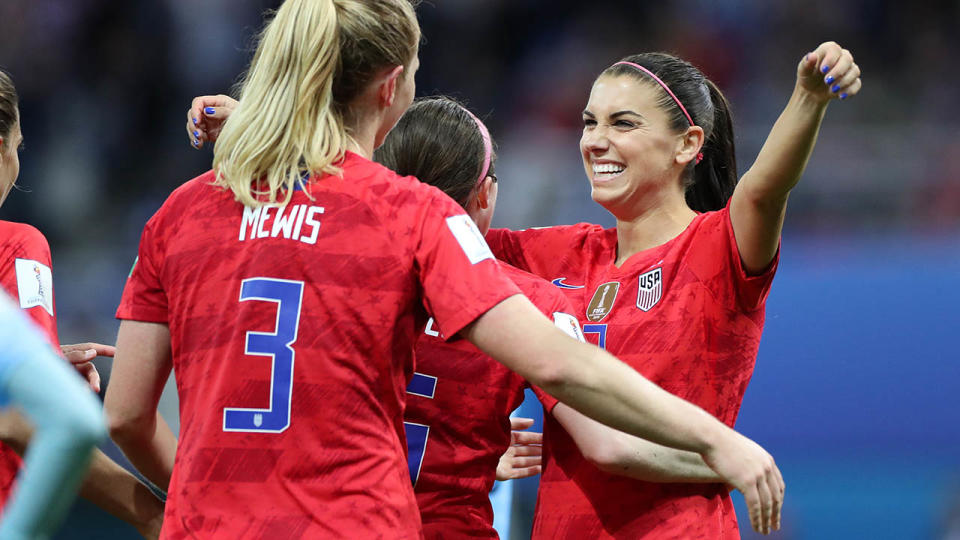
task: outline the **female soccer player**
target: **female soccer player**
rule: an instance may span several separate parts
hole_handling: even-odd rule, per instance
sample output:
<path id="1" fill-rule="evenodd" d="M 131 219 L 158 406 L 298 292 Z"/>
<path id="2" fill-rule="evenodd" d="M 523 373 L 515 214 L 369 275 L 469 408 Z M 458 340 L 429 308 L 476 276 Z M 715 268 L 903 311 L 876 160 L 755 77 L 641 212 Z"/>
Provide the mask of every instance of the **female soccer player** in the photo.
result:
<path id="1" fill-rule="evenodd" d="M 408 387 L 409 396 L 405 413 L 409 465 L 426 538 L 496 538 L 489 499 L 498 460 L 511 442 L 509 414 L 522 403 L 526 381 L 463 340 L 446 342 L 429 323 L 416 348 L 417 371 Z M 439 188 L 462 205 L 484 235 L 489 229 L 496 203 L 498 184 L 493 170 L 495 159 L 492 142 L 484 123 L 449 97 L 420 100 L 407 110 L 374 155 L 376 161 L 403 175 L 410 175 Z M 502 263 L 501 268 L 521 290 L 556 325 L 582 341 L 582 334 L 569 302 L 556 287 L 542 279 Z M 701 478 L 720 479 L 694 454 L 632 438 L 631 451 L 672 474 L 697 472 Z"/>
<path id="2" fill-rule="evenodd" d="M 0 288 L 12 296 L 42 330 L 53 347 L 58 344 L 50 252 L 47 241 L 37 229 L 25 224 L 0 221 Z M 96 449 L 87 476 L 80 489 L 81 495 L 113 515 L 132 524 L 147 538 L 154 538 L 158 533 L 163 510 L 162 502 L 132 475 Z M 4 203 L 19 175 L 19 149 L 23 139 L 20 124 L 17 91 L 9 75 L 0 70 L 0 205 Z M 21 465 L 21 458 L 34 431 L 16 410 L 0 412 L 0 505 L 9 496 Z M 113 347 L 92 343 L 61 346 L 61 352 L 87 378 L 92 389 L 99 392 L 99 376 L 90 360 L 98 355 L 113 356 Z"/>
<path id="3" fill-rule="evenodd" d="M 599 349 L 572 340 L 538 312 L 502 274 L 471 219 L 442 192 L 368 161 L 412 99 L 420 33 L 412 5 L 405 0 L 287 0 L 264 30 L 233 115 L 219 136 L 212 170 L 176 190 L 144 228 L 137 264 L 124 292 L 113 379 L 106 398 L 113 436 L 139 469 L 169 492 L 163 537 L 420 537 L 420 521 L 404 457 L 402 415 L 406 380 L 412 373 L 412 344 L 429 310 L 443 336 L 463 337 L 549 393 L 618 428 L 672 446 L 698 451 L 729 482 L 747 491 L 770 521 L 783 480 L 768 454 L 699 409 L 663 391 Z M 159 392 L 174 365 L 181 402 L 181 441 L 154 421 Z"/>
<path id="4" fill-rule="evenodd" d="M 494 252 L 506 261 L 563 286 L 578 309 L 585 333 L 665 389 L 697 404 L 732 427 L 754 365 L 764 319 L 764 305 L 774 272 L 787 197 L 805 167 L 828 103 L 854 95 L 861 89 L 860 72 L 850 53 L 831 41 L 804 56 L 798 66 L 796 88 L 752 168 L 737 182 L 732 124 L 726 100 L 717 87 L 687 62 L 666 54 L 632 55 L 604 70 L 594 83 L 583 117 L 582 156 L 594 199 L 618 219 L 614 230 L 588 224 L 519 231 L 492 230 L 487 237 Z M 592 448 L 577 444 L 591 439 L 577 419 L 555 408 L 545 424 L 545 457 L 534 527 L 535 538 L 737 538 L 736 515 L 723 485 L 657 484 L 622 478 L 594 465 L 597 449 L 610 443 L 597 437 Z"/>
<path id="5" fill-rule="evenodd" d="M 73 499 L 93 449 L 106 434 L 99 402 L 55 355 L 38 331 L 4 293 L 0 291 L 0 406 L 19 406 L 36 426 L 36 434 L 26 455 L 24 471 L 0 522 L 0 538 L 13 540 L 47 538 L 54 533 Z"/>
<path id="6" fill-rule="evenodd" d="M 408 449 L 408 462 L 426 538 L 446 538 L 460 536 L 496 538 L 488 495 L 494 480 L 494 465 L 511 442 L 509 413 L 521 403 L 527 382 L 463 340 L 446 343 L 429 321 L 416 346 L 417 371 L 408 387 L 408 401 L 404 416 Z M 373 155 L 376 161 L 403 175 L 410 175 L 439 188 L 461 204 L 484 235 L 489 229 L 497 198 L 494 145 L 484 124 L 460 104 L 446 97 L 421 100 L 409 108 Z M 721 481 L 696 453 L 671 449 L 619 433 L 584 418 L 581 422 L 592 427 L 589 440 L 608 436 L 619 443 L 609 467 L 649 481 Z M 582 340 L 582 334 L 568 301 L 559 289 L 542 279 L 504 264 L 500 266 L 541 311 L 563 329 Z M 204 140 L 214 142 L 221 124 L 236 106 L 236 101 L 223 95 L 198 97 L 191 108 L 189 127 L 197 129 L 191 118 L 204 117 Z M 517 455 L 501 457 L 500 464 L 516 478 L 540 473 L 539 447 L 527 443 L 541 440 L 538 433 L 513 432 L 521 444 L 511 448 Z M 579 414 L 562 404 L 556 410 Z M 200 111 L 215 106 L 219 111 Z"/>

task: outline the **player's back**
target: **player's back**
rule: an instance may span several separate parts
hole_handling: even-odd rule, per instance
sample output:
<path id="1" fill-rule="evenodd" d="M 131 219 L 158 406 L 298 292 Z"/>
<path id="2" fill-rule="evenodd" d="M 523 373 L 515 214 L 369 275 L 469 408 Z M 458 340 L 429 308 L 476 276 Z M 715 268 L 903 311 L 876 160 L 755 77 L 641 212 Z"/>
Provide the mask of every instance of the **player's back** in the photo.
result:
<path id="1" fill-rule="evenodd" d="M 164 524 L 164 538 L 194 535 L 207 538 L 419 537 L 419 518 L 404 460 L 402 417 L 405 381 L 412 371 L 412 349 L 417 327 L 426 321 L 420 298 L 451 289 L 449 303 L 464 310 L 435 315 L 454 332 L 513 291 L 502 290 L 457 302 L 480 285 L 466 277 L 473 262 L 447 248 L 441 228 L 445 209 L 461 209 L 435 189 L 399 176 L 350 152 L 343 163 L 343 178 L 328 176 L 308 182 L 308 193 L 297 190 L 287 207 L 242 208 L 230 192 L 210 185 L 214 173 L 208 173 L 179 188 L 145 227 L 138 261 L 117 316 L 122 318 L 169 323 L 181 413 L 180 439 Z M 417 251 L 441 251 L 457 263 L 449 267 Z M 447 280 L 464 280 L 464 287 L 447 286 Z"/>
<path id="2" fill-rule="evenodd" d="M 423 523 L 424 534 L 427 539 L 460 538 L 497 538 L 489 496 L 495 479 L 498 460 L 507 449 L 511 440 L 509 414 L 522 403 L 528 382 L 463 339 L 445 341 L 431 320 L 415 345 L 417 372 L 408 387 L 409 396 L 405 418 L 407 422 L 408 462 Z M 538 309 L 565 331 L 582 340 L 572 306 L 560 291 L 546 280 L 501 262 L 501 268 Z"/>

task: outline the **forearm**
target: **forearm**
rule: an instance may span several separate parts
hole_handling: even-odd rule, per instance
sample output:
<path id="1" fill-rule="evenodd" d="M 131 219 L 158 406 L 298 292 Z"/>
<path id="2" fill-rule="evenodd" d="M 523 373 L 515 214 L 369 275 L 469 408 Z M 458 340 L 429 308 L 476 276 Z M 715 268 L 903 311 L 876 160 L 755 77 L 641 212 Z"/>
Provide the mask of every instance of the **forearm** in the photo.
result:
<path id="1" fill-rule="evenodd" d="M 723 481 L 718 474 L 711 469 L 697 453 L 666 447 L 607 427 L 586 417 L 560 402 L 551 413 L 574 440 L 584 457 L 604 472 L 650 482 L 712 483 Z"/>
<path id="2" fill-rule="evenodd" d="M 117 518 L 131 524 L 140 531 L 157 529 L 162 521 L 164 506 L 151 490 L 133 475 L 99 450 L 95 450 L 89 469 L 80 488 L 80 496 Z"/>
<path id="3" fill-rule="evenodd" d="M 622 437 L 620 454 L 616 456 L 616 460 L 602 464 L 601 469 L 606 472 L 649 482 L 672 483 L 717 483 L 722 481 L 718 474 L 707 466 L 700 455 L 696 453 L 667 447 L 642 439 L 617 432 Z"/>
<path id="4" fill-rule="evenodd" d="M 742 177 L 738 190 L 747 191 L 751 199 L 759 203 L 784 204 L 790 191 L 798 182 L 807 164 L 815 144 L 827 107 L 828 101 L 810 94 L 798 84 L 784 109 L 771 130 L 754 164 Z"/>
<path id="5" fill-rule="evenodd" d="M 670 447 L 701 453 L 707 450 L 716 431 L 720 426 L 718 421 L 700 408 L 665 391 L 604 351 L 578 343 L 577 358 L 568 365 L 572 372 L 566 377 L 569 382 L 554 386 L 550 385 L 543 388 L 563 402 L 587 416 L 620 431 Z"/>
<path id="6" fill-rule="evenodd" d="M 524 296 L 518 295 L 501 302 L 460 333 L 489 354 L 563 402 L 596 420 L 627 433 L 669 446 L 702 453 L 710 447 L 719 430 L 728 429 L 703 410 L 663 390 L 646 379 L 636 371 L 599 348 L 573 340 L 553 325 Z"/>
<path id="7" fill-rule="evenodd" d="M 112 429 L 111 436 L 137 470 L 151 482 L 163 491 L 167 491 L 172 473 L 177 444 L 177 440 L 163 418 L 158 413 L 150 420 L 138 425 Z"/>

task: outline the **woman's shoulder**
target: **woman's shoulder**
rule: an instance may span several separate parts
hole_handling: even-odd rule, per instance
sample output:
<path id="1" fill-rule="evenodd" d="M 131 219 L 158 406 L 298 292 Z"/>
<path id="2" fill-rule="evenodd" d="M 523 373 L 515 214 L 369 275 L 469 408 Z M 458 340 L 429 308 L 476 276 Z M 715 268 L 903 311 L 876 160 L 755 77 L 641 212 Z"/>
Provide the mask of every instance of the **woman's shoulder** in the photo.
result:
<path id="1" fill-rule="evenodd" d="M 602 240 L 611 236 L 615 239 L 616 235 L 615 229 L 609 229 L 597 224 L 582 222 L 574 224 L 524 228 L 516 230 L 504 229 L 492 229 L 491 233 L 527 242 L 551 241 L 568 243 L 572 245 L 582 244 L 591 240 Z"/>
<path id="2" fill-rule="evenodd" d="M 44 235 L 34 226 L 24 223 L 0 220 L 0 242 L 4 245 L 9 245 L 13 244 L 22 245 L 26 244 L 41 246 L 48 251 L 48 243 Z"/>

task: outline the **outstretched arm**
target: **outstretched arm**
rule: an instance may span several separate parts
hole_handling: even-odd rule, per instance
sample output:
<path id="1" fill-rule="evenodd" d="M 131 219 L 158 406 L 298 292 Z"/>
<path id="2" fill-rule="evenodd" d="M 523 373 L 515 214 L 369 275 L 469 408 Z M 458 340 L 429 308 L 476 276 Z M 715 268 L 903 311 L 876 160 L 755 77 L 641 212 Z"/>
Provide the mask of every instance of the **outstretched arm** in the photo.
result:
<path id="1" fill-rule="evenodd" d="M 574 340 L 558 328 L 522 295 L 514 295 L 499 303 L 462 330 L 460 334 L 491 356 L 547 392 L 592 418 L 633 435 L 672 447 L 697 452 L 726 482 L 742 492 L 747 502 L 754 528 L 764 534 L 778 527 L 784 486 L 781 475 L 770 455 L 755 443 L 732 430 L 698 407 L 663 390 L 600 348 Z"/>
<path id="2" fill-rule="evenodd" d="M 798 182 L 805 168 L 814 146 L 828 103 L 833 99 L 845 99 L 858 93 L 861 87 L 860 70 L 850 53 L 834 42 L 825 42 L 802 59 L 797 69 L 797 82 L 789 101 L 774 125 L 753 166 L 744 174 L 736 188 L 730 202 L 730 216 L 742 262 L 749 273 L 759 273 L 769 266 L 777 252 L 789 193 Z"/>
<path id="3" fill-rule="evenodd" d="M 608 473 L 650 482 L 719 483 L 724 480 L 707 465 L 698 453 L 663 446 L 613 429 L 588 418 L 565 404 L 559 402 L 552 411 L 554 417 L 571 437 L 585 458 L 599 469 Z"/>

